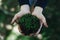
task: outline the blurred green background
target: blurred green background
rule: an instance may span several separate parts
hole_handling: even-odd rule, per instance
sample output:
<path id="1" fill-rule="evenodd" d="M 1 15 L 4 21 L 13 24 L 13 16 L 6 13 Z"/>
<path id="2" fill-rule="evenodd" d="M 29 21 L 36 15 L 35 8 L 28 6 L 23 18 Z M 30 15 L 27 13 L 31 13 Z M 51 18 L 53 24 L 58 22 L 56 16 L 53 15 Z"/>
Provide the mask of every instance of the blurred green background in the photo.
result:
<path id="1" fill-rule="evenodd" d="M 12 25 L 10 24 L 13 17 L 19 10 L 20 12 L 20 7 L 18 1 L 16 0 L 0 0 L 0 40 L 15 40 L 21 33 L 20 34 L 17 28 L 18 26 L 15 22 L 14 25 Z M 44 25 L 41 31 L 41 36 L 42 40 L 60 40 L 60 0 L 48 0 L 48 3 L 46 7 L 43 12 L 43 13 L 45 16 L 49 27 L 47 28 L 44 27 Z M 33 40 L 32 38 L 31 40 Z"/>

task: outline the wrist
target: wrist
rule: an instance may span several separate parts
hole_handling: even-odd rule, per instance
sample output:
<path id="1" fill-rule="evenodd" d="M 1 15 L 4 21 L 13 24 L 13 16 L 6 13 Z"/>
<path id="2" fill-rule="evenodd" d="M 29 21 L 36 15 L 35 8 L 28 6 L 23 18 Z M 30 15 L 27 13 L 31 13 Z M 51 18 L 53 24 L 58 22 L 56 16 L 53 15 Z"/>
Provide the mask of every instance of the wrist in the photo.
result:
<path id="1" fill-rule="evenodd" d="M 24 13 L 30 13 L 30 9 L 29 5 L 25 4 L 26 5 L 22 5 L 21 8 L 21 12 Z"/>
<path id="2" fill-rule="evenodd" d="M 34 12 L 41 13 L 42 13 L 43 9 L 42 7 L 37 6 L 34 8 Z"/>
<path id="3" fill-rule="evenodd" d="M 42 17 L 43 16 L 42 11 L 43 13 L 43 8 L 38 6 L 37 5 L 34 9 L 33 13 L 31 14 L 37 16 L 38 17 Z"/>

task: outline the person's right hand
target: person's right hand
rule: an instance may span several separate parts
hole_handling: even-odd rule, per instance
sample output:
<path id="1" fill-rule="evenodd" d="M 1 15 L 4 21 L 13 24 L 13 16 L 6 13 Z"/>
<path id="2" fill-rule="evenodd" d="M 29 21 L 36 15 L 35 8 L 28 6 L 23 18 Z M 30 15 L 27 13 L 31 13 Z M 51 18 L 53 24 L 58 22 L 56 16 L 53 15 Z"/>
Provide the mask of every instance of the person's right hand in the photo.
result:
<path id="1" fill-rule="evenodd" d="M 12 20 L 11 23 L 12 24 L 13 23 L 19 18 L 25 14 L 31 13 L 30 12 L 30 10 L 29 5 L 22 5 L 21 7 L 21 11 L 16 14 L 15 15 Z"/>

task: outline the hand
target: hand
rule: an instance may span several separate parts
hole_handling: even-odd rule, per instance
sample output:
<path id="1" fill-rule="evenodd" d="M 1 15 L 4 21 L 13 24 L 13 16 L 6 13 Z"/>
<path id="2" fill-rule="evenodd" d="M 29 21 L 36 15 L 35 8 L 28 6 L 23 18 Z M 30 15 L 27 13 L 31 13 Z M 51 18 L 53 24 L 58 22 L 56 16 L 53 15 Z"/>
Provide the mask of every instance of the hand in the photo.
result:
<path id="1" fill-rule="evenodd" d="M 48 27 L 46 20 L 43 14 L 42 13 L 43 9 L 40 7 L 35 7 L 35 8 L 32 14 L 33 15 L 39 18 L 40 19 L 40 23 L 41 23 L 46 27 Z"/>
<path id="2" fill-rule="evenodd" d="M 29 5 L 22 5 L 21 7 L 21 11 L 16 14 L 15 15 L 12 20 L 11 23 L 12 24 L 13 23 L 19 18 L 25 14 L 31 13 L 30 12 L 30 10 Z"/>

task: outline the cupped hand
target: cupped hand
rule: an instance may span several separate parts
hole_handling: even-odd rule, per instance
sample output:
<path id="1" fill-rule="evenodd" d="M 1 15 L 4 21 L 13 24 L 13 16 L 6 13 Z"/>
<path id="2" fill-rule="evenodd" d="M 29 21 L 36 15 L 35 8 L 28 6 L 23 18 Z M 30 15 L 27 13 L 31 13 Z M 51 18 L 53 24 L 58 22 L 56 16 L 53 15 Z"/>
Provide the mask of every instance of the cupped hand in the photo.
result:
<path id="1" fill-rule="evenodd" d="M 34 12 L 33 10 L 32 15 L 36 15 L 35 16 L 40 19 L 40 23 L 44 25 L 46 27 L 48 27 L 46 20 L 46 19 L 42 13 L 43 12 L 43 8 L 42 8 L 38 6 L 36 8 L 35 6 Z"/>
<path id="2" fill-rule="evenodd" d="M 12 20 L 11 23 L 12 24 L 19 18 L 23 16 L 24 14 L 28 14 L 29 13 L 25 13 L 21 11 L 16 14 L 15 15 Z"/>
<path id="3" fill-rule="evenodd" d="M 25 14 L 26 14 L 30 13 L 30 9 L 29 5 L 25 4 L 26 5 L 22 5 L 20 9 L 22 9 L 16 14 L 15 15 L 12 20 L 11 23 L 12 24 L 13 23 L 19 18 Z"/>

